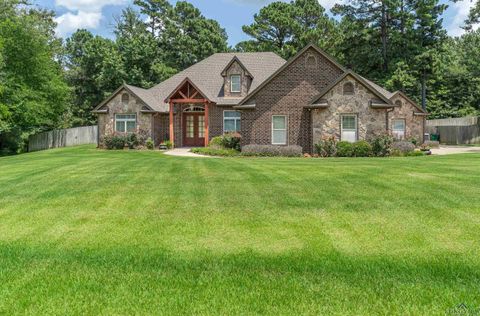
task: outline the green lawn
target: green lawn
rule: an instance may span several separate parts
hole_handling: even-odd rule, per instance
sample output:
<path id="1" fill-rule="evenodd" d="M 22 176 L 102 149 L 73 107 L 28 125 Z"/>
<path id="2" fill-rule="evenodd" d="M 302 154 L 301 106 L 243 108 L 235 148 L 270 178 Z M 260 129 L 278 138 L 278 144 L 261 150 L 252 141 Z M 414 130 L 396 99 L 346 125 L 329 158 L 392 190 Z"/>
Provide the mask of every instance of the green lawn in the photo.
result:
<path id="1" fill-rule="evenodd" d="M 435 157 L 332 159 L 252 159 L 243 158 L 205 159 L 167 157 L 157 152 L 107 152 L 85 146 L 0 158 L 0 314 L 210 314 L 217 315 L 248 314 L 335 314 L 342 315 L 403 314 L 444 314 L 462 302 L 471 310 L 480 308 L 480 155 L 472 154 Z"/>

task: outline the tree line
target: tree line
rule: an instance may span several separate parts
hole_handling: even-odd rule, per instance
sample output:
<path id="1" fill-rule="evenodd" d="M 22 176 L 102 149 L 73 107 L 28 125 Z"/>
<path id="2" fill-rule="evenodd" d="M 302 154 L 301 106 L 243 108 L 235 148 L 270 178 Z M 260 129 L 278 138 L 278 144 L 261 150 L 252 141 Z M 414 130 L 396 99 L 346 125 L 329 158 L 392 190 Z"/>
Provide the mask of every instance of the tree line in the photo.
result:
<path id="1" fill-rule="evenodd" d="M 91 110 L 124 82 L 145 88 L 149 88 L 216 52 L 243 52 L 272 51 L 287 59 L 311 42 L 316 44 L 349 68 L 391 90 L 401 90 L 426 107 L 432 118 L 478 115 L 480 111 L 480 31 L 473 31 L 472 26 L 479 21 L 479 6 L 474 6 L 465 24 L 468 33 L 456 38 L 449 37 L 442 25 L 442 18 L 447 6 L 438 0 L 348 0 L 332 9 L 333 17 L 315 0 L 294 0 L 290 2 L 273 2 L 260 9 L 254 16 L 253 23 L 243 26 L 243 30 L 251 39 L 229 48 L 227 34 L 218 22 L 203 16 L 200 10 L 187 1 L 178 1 L 174 6 L 166 0 L 134 0 L 134 6 L 126 8 L 115 18 L 113 39 L 95 35 L 86 30 L 78 30 L 67 39 L 55 37 L 54 13 L 33 6 L 24 0 L 1 0 L 0 5 L 0 152 L 18 152 L 24 150 L 28 135 L 45 130 L 94 124 L 96 119 Z"/>

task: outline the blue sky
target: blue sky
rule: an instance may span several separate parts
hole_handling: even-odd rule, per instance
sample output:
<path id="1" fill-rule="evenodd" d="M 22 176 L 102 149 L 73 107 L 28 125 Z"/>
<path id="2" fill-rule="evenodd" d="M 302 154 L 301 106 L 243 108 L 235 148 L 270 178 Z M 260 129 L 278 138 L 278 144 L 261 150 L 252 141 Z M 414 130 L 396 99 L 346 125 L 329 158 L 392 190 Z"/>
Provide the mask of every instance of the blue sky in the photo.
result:
<path id="1" fill-rule="evenodd" d="M 34 3 L 41 7 L 47 8 L 55 11 L 57 15 L 56 19 L 58 24 L 57 35 L 64 37 L 68 36 L 78 28 L 86 28 L 96 34 L 108 37 L 112 37 L 114 17 L 120 15 L 122 9 L 132 4 L 134 0 L 34 0 Z M 260 8 L 274 0 L 190 0 L 190 2 L 200 9 L 205 16 L 216 20 L 226 29 L 229 37 L 229 44 L 234 45 L 238 42 L 249 38 L 241 31 L 242 25 L 249 24 L 253 21 L 253 16 Z M 464 19 L 465 19 L 472 4 L 472 0 L 464 0 L 456 3 L 448 2 L 449 8 L 444 16 L 444 24 L 450 35 L 461 35 L 463 32 L 460 27 Z M 318 0 L 328 11 L 335 3 L 343 0 Z M 171 0 L 173 4 L 177 0 Z"/>

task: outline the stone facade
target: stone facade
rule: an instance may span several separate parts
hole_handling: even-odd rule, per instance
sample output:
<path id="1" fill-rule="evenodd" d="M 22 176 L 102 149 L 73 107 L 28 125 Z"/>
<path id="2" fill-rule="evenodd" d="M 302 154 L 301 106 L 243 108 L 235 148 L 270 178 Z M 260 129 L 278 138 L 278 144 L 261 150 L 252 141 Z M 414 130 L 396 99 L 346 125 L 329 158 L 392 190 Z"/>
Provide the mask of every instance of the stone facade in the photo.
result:
<path id="1" fill-rule="evenodd" d="M 343 70 L 312 48 L 309 48 L 254 95 L 254 99 L 246 102 L 256 104 L 255 110 L 247 110 L 242 113 L 242 145 L 253 144 L 272 144 L 272 115 L 288 115 L 288 122 L 287 141 L 288 145 L 300 145 L 305 152 L 312 152 L 312 133 L 310 111 L 304 109 L 304 106 L 310 103 L 315 95 L 325 88 L 342 74 Z"/>
<path id="2" fill-rule="evenodd" d="M 357 134 L 358 140 L 364 140 L 379 135 L 386 134 L 387 130 L 386 115 L 386 109 L 375 109 L 370 106 L 370 100 L 379 98 L 366 87 L 351 76 L 347 76 L 342 80 L 326 94 L 323 98 L 327 100 L 329 107 L 325 109 L 317 109 L 312 111 L 313 143 L 315 144 L 325 138 L 333 137 L 338 140 L 341 140 L 341 118 L 342 114 L 353 114 L 357 116 Z M 343 87 L 349 83 L 353 84 L 354 90 L 353 94 L 344 94 Z"/>
<path id="3" fill-rule="evenodd" d="M 397 107 L 393 111 L 389 113 L 389 129 L 391 132 L 393 120 L 398 119 L 404 119 L 406 124 L 405 138 L 408 139 L 415 138 L 419 144 L 423 142 L 424 134 L 424 127 L 425 121 L 424 116 L 414 115 L 414 113 L 418 113 L 422 111 L 418 108 L 411 102 L 400 94 L 396 94 L 393 98 L 392 101 L 394 104 L 400 102 L 401 106 Z"/>
<path id="4" fill-rule="evenodd" d="M 252 80 L 247 74 L 244 68 L 235 60 L 229 67 L 226 71 L 226 75 L 225 75 L 223 91 L 226 98 L 241 98 L 246 96 L 251 85 Z M 241 92 L 231 92 L 231 75 L 241 75 Z"/>
<path id="5" fill-rule="evenodd" d="M 98 123 L 100 139 L 99 138 L 100 144 L 103 144 L 103 140 L 105 135 L 113 134 L 115 131 L 115 114 L 136 114 L 136 132 L 144 131 L 154 138 L 153 131 L 153 122 L 151 113 L 142 113 L 141 111 L 144 104 L 133 95 L 124 89 L 118 93 L 107 103 L 102 108 L 108 107 L 108 113 L 98 115 Z M 123 102 L 124 95 L 128 95 L 128 102 Z"/>

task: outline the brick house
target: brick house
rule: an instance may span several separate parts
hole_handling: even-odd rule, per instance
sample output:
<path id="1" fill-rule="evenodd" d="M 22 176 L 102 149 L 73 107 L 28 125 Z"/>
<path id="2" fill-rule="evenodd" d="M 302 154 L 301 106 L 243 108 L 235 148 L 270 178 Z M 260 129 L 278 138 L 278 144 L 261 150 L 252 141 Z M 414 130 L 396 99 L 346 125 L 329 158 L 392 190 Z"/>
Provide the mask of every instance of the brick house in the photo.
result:
<path id="1" fill-rule="evenodd" d="M 124 84 L 93 110 L 98 116 L 100 144 L 105 135 L 116 132 L 144 132 L 151 136 L 157 145 L 170 139 L 176 147 L 207 146 L 212 137 L 221 135 L 225 132 L 239 132 L 242 136 L 242 145 L 253 144 L 300 145 L 305 152 L 312 152 L 315 144 L 323 138 L 332 136 L 338 139 L 352 142 L 388 133 L 400 139 L 416 138 L 420 143 L 423 139 L 426 113 L 402 92 L 390 92 L 342 66 L 315 45 L 308 45 L 288 62 L 273 53 L 223 53 L 215 54 L 179 73 L 167 80 L 147 90 Z"/>

